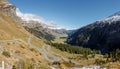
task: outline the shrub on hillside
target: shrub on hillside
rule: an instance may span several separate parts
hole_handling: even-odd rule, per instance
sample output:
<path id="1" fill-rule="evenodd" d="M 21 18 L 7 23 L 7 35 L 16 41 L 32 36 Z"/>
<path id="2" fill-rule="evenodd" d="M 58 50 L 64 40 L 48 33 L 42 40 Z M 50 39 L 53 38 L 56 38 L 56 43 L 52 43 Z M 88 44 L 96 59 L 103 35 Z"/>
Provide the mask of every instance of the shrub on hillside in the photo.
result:
<path id="1" fill-rule="evenodd" d="M 12 69 L 17 69 L 15 65 L 13 65 Z"/>
<path id="2" fill-rule="evenodd" d="M 30 48 L 30 51 L 35 52 L 37 52 L 36 49 L 32 48 Z"/>
<path id="3" fill-rule="evenodd" d="M 9 54 L 11 53 L 7 51 L 3 51 L 2 54 L 7 57 L 8 57 L 12 56 Z"/>

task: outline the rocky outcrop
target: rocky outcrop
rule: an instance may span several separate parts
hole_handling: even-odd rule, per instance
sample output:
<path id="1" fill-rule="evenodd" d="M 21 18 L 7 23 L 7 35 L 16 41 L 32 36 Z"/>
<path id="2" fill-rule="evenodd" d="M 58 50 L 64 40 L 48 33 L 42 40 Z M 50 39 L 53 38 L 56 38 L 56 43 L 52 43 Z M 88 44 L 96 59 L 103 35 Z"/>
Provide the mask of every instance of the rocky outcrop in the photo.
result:
<path id="1" fill-rule="evenodd" d="M 26 22 L 24 21 L 19 17 L 16 15 L 16 6 L 10 3 L 6 0 L 0 0 L 0 13 L 5 15 L 11 18 L 17 23 L 21 25 L 24 23 Z"/>
<path id="2" fill-rule="evenodd" d="M 8 16 L 14 17 L 16 14 L 16 7 L 8 2 L 7 0 L 1 0 L 0 3 L 0 12 L 3 13 Z"/>

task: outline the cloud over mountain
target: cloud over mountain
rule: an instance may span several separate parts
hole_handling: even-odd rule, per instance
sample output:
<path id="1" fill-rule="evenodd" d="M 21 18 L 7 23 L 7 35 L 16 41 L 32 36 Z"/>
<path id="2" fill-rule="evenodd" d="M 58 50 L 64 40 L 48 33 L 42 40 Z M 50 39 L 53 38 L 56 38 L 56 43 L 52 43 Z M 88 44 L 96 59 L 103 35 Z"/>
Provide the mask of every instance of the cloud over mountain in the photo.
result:
<path id="1" fill-rule="evenodd" d="M 16 10 L 16 12 L 17 16 L 21 17 L 21 19 L 29 23 L 29 21 L 36 21 L 40 23 L 43 27 L 53 29 L 61 29 L 61 27 L 57 25 L 54 21 L 50 20 L 47 20 L 40 16 L 34 14 L 28 13 L 22 13 L 19 9 L 18 7 Z"/>

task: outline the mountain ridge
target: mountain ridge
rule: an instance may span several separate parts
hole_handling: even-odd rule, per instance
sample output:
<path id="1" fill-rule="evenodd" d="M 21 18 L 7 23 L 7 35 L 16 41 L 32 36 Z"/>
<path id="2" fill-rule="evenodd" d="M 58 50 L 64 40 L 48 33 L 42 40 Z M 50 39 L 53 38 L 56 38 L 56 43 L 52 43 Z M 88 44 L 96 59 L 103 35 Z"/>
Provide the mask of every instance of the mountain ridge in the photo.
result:
<path id="1" fill-rule="evenodd" d="M 115 15 L 104 19 L 99 21 L 97 21 L 93 23 L 83 27 L 79 29 L 74 33 L 68 37 L 67 42 L 68 43 L 73 45 L 77 45 L 90 48 L 93 49 L 97 49 L 102 51 L 102 53 L 108 53 L 113 50 L 117 48 L 120 48 L 119 45 L 120 45 L 119 42 L 119 36 L 118 36 L 120 33 L 120 19 L 119 14 L 118 16 L 115 12 Z"/>

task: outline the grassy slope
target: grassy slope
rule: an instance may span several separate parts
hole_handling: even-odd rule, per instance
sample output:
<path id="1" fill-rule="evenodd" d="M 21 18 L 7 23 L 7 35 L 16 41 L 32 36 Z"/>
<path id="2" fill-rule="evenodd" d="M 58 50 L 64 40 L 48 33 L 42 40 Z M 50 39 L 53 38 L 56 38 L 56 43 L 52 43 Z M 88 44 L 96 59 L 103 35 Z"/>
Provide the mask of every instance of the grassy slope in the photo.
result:
<path id="1" fill-rule="evenodd" d="M 44 40 L 43 39 L 39 39 L 36 37 L 32 35 L 23 28 L 22 26 L 18 25 L 18 23 L 15 23 L 11 18 L 6 16 L 2 14 L 0 14 L 0 38 L 1 40 L 5 40 L 6 38 L 6 40 L 11 39 L 21 39 L 26 42 L 27 38 L 31 36 L 31 37 L 34 41 L 33 40 L 33 44 L 36 44 L 38 46 L 42 45 Z"/>
<path id="2" fill-rule="evenodd" d="M 11 39 L 12 37 L 19 38 L 23 38 L 28 36 L 31 35 L 27 32 L 20 26 L 16 24 L 15 23 L 12 19 L 8 17 L 3 15 L 4 14 L 0 14 L 1 18 L 0 16 L 0 30 L 4 32 L 5 33 L 7 34 L 4 34 L 0 33 L 2 38 L 5 37 L 9 37 L 7 38 L 3 38 L 6 39 Z M 2 37 L 2 35 L 3 35 L 3 36 Z"/>
<path id="3" fill-rule="evenodd" d="M 24 61 L 25 65 L 25 67 L 29 67 L 27 66 L 31 64 L 30 63 L 33 59 L 34 61 L 34 63 L 40 63 L 38 62 L 42 63 L 39 65 L 46 67 L 48 67 L 43 65 L 47 65 L 47 63 L 40 53 L 36 51 L 31 51 L 31 49 L 27 44 L 27 39 L 30 35 L 33 40 L 32 43 L 39 47 L 43 44 L 43 40 L 41 39 L 39 39 L 35 37 L 30 34 L 22 27 L 14 22 L 11 18 L 6 16 L 2 14 L 0 14 L 0 40 L 8 40 L 19 39 L 19 41 L 17 42 L 5 42 L 0 44 L 0 47 L 4 47 L 2 48 L 1 48 L 0 52 L 7 51 L 11 54 L 11 57 L 8 58 L 1 54 L 3 53 L 0 53 L 0 60 L 4 60 L 6 62 L 11 64 L 9 65 L 16 65 L 16 62 L 17 64 L 20 60 Z"/>

